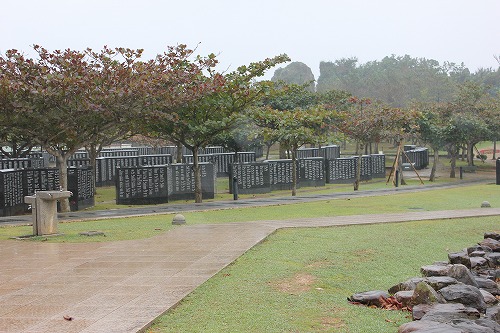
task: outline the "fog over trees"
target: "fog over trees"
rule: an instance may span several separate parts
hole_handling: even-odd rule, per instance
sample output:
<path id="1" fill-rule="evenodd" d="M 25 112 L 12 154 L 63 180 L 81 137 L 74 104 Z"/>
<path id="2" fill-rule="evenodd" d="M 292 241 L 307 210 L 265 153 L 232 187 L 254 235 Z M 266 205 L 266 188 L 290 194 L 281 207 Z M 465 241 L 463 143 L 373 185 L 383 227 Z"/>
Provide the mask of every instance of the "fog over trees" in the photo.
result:
<path id="1" fill-rule="evenodd" d="M 334 90 L 341 90 L 346 91 L 356 96 L 378 100 L 394 107 L 405 107 L 414 102 L 445 102 L 452 101 L 458 93 L 458 87 L 465 82 L 472 82 L 485 86 L 491 96 L 497 95 L 500 90 L 500 68 L 479 68 L 473 73 L 462 63 L 445 62 L 441 63 L 433 59 L 415 58 L 408 55 L 401 56 L 391 55 L 378 60 L 360 63 L 357 58 L 343 58 L 333 61 L 319 63 L 320 74 L 316 81 L 315 91 L 322 92 Z M 301 63 L 294 62 L 285 67 L 276 70 L 272 80 L 282 80 L 288 83 L 303 84 L 309 82 L 311 77 L 306 75 L 312 72 L 308 66 Z"/>

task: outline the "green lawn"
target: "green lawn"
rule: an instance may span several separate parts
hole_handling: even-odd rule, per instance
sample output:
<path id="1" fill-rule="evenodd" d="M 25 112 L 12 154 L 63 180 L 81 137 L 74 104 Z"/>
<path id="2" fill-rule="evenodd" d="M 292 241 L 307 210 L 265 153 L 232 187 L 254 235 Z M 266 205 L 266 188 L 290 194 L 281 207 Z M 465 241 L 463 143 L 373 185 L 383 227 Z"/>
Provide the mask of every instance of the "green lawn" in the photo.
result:
<path id="1" fill-rule="evenodd" d="M 489 201 L 492 207 L 500 207 L 500 186 L 492 184 L 483 184 L 447 189 L 438 189 L 413 193 L 400 193 L 382 196 L 333 200 L 263 207 L 251 207 L 211 211 L 190 212 L 182 213 L 186 218 L 188 224 L 198 224 L 255 221 L 260 220 L 273 220 L 316 217 L 405 212 L 445 210 L 455 209 L 478 208 L 483 201 Z M 173 227 L 171 223 L 173 218 L 173 214 L 136 217 L 81 222 L 59 223 L 59 231 L 64 235 L 47 238 L 51 242 L 70 242 L 105 241 L 133 239 L 150 237 Z M 0 239 L 31 234 L 33 229 L 27 225 L 22 227 L 0 227 Z M 95 230 L 104 232 L 106 236 L 96 236 L 92 237 L 80 236 L 79 232 Z M 46 240 L 46 237 L 32 238 L 32 240 Z"/>
<path id="2" fill-rule="evenodd" d="M 419 267 L 437 261 L 447 260 L 447 253 L 472 245 L 482 239 L 484 232 L 500 230 L 498 217 L 479 218 L 429 221 L 379 225 L 281 230 L 274 234 L 194 291 L 175 308 L 158 320 L 147 332 L 329 332 L 380 333 L 397 332 L 397 327 L 410 320 L 408 312 L 381 310 L 351 305 L 345 299 L 356 292 L 380 289 L 384 290 L 411 277 L 420 276 Z"/>

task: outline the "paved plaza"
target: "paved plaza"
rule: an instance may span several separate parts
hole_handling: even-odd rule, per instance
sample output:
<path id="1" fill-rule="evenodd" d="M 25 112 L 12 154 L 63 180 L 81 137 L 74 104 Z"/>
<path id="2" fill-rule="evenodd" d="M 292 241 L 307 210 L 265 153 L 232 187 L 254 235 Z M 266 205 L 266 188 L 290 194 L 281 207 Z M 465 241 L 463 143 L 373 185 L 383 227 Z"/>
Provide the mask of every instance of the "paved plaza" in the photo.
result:
<path id="1" fill-rule="evenodd" d="M 398 222 L 447 218 L 500 215 L 500 208 L 480 208 L 466 210 L 332 217 L 278 221 L 269 221 L 200 225 L 182 225 L 160 235 L 147 239 L 101 243 L 62 244 L 38 242 L 0 241 L 0 332 L 34 333 L 53 332 L 112 333 L 139 332 L 145 330 L 155 318 L 174 306 L 193 290 L 276 230 L 289 227 L 309 227 Z"/>

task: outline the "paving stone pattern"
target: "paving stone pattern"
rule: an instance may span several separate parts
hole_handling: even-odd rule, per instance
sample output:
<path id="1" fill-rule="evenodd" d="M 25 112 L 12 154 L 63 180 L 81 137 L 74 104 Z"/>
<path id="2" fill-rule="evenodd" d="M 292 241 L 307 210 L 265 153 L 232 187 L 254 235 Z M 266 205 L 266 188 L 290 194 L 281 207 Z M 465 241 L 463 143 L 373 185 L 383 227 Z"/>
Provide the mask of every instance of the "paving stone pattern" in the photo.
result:
<path id="1" fill-rule="evenodd" d="M 139 332 L 147 328 L 151 321 L 175 305 L 193 290 L 265 238 L 277 229 L 287 227 L 306 227 L 395 222 L 447 218 L 492 215 L 500 215 L 500 209 L 495 208 L 466 210 L 349 216 L 325 218 L 202 225 L 184 225 L 149 239 L 103 243 L 66 244 L 40 243 L 17 241 L 0 241 L 0 332 L 17 332 L 34 333 L 51 332 L 112 333 Z"/>

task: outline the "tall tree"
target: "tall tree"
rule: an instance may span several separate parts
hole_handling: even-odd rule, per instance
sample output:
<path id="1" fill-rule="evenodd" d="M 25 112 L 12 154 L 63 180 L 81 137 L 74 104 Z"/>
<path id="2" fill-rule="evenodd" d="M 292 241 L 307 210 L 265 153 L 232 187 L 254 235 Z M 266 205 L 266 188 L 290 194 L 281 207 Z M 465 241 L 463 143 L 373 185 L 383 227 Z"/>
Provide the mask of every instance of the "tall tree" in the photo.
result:
<path id="1" fill-rule="evenodd" d="M 35 44 L 34 49 L 38 54 L 38 59 L 28 59 L 16 50 L 7 51 L 5 57 L 1 57 L 2 76 L 9 82 L 11 87 L 15 87 L 14 98 L 15 103 L 11 104 L 11 110 L 14 115 L 13 127 L 32 142 L 42 147 L 56 158 L 56 163 L 60 171 L 60 182 L 62 189 L 67 190 L 67 159 L 77 150 L 92 142 L 103 132 L 116 126 L 121 120 L 128 109 L 124 109 L 120 101 L 134 91 L 123 85 L 123 81 L 130 77 L 129 66 L 141 54 L 141 50 L 121 52 L 105 48 L 96 54 L 90 49 L 85 51 L 63 50 L 49 51 Z M 61 211 L 69 211 L 69 202 L 65 199 L 61 204 Z M 119 53 L 124 57 L 123 62 L 111 59 Z"/>
<path id="2" fill-rule="evenodd" d="M 198 160 L 198 151 L 209 144 L 218 135 L 231 129 L 244 111 L 264 94 L 267 89 L 267 84 L 254 82 L 255 78 L 262 76 L 268 69 L 278 64 L 289 60 L 287 56 L 283 55 L 245 66 L 241 66 L 235 71 L 226 74 L 216 73 L 211 65 L 207 67 L 207 59 L 198 58 L 196 63 L 189 62 L 189 53 L 180 65 L 186 69 L 187 73 L 196 73 L 184 88 L 183 93 L 195 91 L 197 98 L 179 105 L 165 104 L 161 96 L 162 86 L 157 89 L 160 93 L 156 98 L 160 106 L 151 114 L 154 118 L 149 119 L 147 130 L 181 143 L 193 152 L 193 169 L 195 177 L 195 203 L 202 203 L 201 171 Z M 215 59 L 214 55 L 209 55 L 208 60 Z M 204 70 L 209 73 L 206 76 Z"/>
<path id="3" fill-rule="evenodd" d="M 258 126 L 265 128 L 267 135 L 271 135 L 279 142 L 291 151 L 292 173 L 292 196 L 296 196 L 297 190 L 297 152 L 298 148 L 305 144 L 320 144 L 326 142 L 327 134 L 331 132 L 332 126 L 336 115 L 335 111 L 327 109 L 320 105 L 315 105 L 304 108 L 297 108 L 290 110 L 282 110 L 274 109 L 269 106 L 261 107 L 254 109 L 252 117 Z"/>

